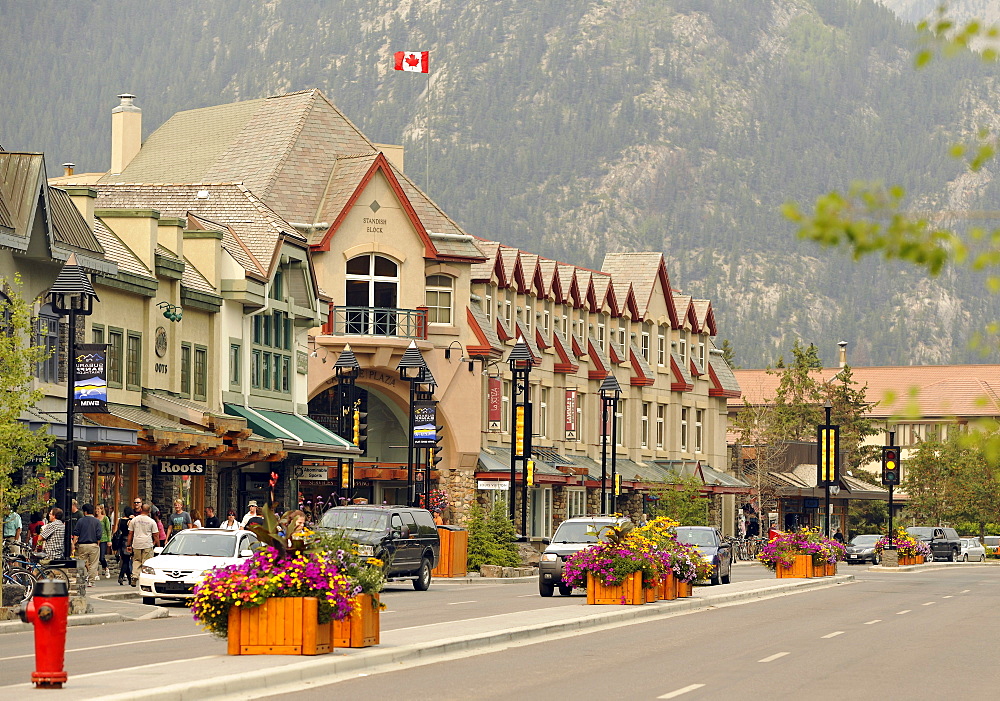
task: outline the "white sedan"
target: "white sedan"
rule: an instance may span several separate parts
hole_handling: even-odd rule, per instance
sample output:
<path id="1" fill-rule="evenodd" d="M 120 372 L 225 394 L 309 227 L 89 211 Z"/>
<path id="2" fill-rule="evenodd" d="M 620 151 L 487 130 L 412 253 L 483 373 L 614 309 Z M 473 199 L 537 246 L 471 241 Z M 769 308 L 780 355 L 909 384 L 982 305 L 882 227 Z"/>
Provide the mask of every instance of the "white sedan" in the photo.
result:
<path id="1" fill-rule="evenodd" d="M 238 564 L 251 556 L 260 545 L 256 536 L 249 531 L 200 528 L 181 531 L 172 537 L 165 547 L 154 549 L 155 555 L 144 563 L 139 571 L 138 586 L 144 604 L 154 604 L 156 598 L 171 599 L 187 599 L 191 597 L 193 588 L 201 579 L 205 571 L 217 567 Z"/>
<path id="2" fill-rule="evenodd" d="M 961 552 L 957 560 L 965 562 L 972 560 L 979 562 L 983 562 L 986 558 L 986 552 L 984 547 L 980 542 L 978 538 L 961 538 Z"/>

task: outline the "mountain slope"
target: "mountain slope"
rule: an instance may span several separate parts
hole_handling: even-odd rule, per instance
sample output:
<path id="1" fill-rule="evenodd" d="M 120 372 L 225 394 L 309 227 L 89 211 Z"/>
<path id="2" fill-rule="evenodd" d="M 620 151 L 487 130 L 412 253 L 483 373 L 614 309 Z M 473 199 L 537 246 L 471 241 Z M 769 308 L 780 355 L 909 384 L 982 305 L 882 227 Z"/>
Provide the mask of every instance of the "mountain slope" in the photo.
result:
<path id="1" fill-rule="evenodd" d="M 965 273 L 929 281 L 902 266 L 867 260 L 859 265 L 799 242 L 777 209 L 788 199 L 809 203 L 819 194 L 861 178 L 903 183 L 922 209 L 956 211 L 997 208 L 992 169 L 969 178 L 947 152 L 950 142 L 1000 120 L 997 71 L 965 56 L 912 70 L 913 28 L 871 0 L 530 0 L 395 2 L 384 0 L 274 0 L 262 5 L 238 2 L 64 3 L 6 3 L 0 21 L 1 76 L 0 142 L 7 148 L 45 149 L 52 172 L 69 159 L 82 171 L 107 168 L 109 112 L 119 91 L 137 93 L 147 133 L 178 110 L 318 86 L 374 141 L 406 144 L 407 173 L 470 232 L 581 265 L 599 266 L 605 250 L 662 249 L 671 259 L 671 278 L 684 292 L 713 299 L 721 336 L 733 340 L 739 365 L 768 364 L 798 336 L 818 345 L 827 361 L 834 362 L 837 340 L 848 340 L 855 364 L 980 361 L 966 346 L 971 333 L 1000 315 L 1000 305 Z M 403 49 L 431 50 L 431 77 L 392 71 L 391 53 Z"/>

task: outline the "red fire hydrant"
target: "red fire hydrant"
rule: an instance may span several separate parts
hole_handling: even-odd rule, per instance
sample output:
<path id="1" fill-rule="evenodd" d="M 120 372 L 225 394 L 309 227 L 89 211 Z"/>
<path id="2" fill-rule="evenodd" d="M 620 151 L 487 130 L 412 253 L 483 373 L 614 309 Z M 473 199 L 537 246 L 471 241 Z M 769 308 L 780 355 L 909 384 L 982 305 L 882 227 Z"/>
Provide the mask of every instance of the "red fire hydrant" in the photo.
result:
<path id="1" fill-rule="evenodd" d="M 67 582 L 60 580 L 40 580 L 34 586 L 33 599 L 26 605 L 21 607 L 18 613 L 22 621 L 34 624 L 34 633 L 36 669 L 32 674 L 32 682 L 39 688 L 62 688 L 63 683 L 67 681 L 67 674 L 64 668 L 65 648 L 69 599 Z"/>

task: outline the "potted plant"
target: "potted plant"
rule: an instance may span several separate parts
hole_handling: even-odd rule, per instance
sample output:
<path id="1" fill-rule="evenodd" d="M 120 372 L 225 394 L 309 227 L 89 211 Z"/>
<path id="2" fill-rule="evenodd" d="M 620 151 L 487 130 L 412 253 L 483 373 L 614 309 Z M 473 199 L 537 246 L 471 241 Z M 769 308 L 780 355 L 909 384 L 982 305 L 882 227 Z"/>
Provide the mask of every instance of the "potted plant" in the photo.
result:
<path id="1" fill-rule="evenodd" d="M 564 566 L 562 580 L 569 587 L 587 588 L 588 604 L 609 604 L 636 605 L 646 603 L 645 589 L 651 589 L 659 585 L 661 564 L 645 545 L 627 537 L 633 526 L 629 521 L 604 526 L 599 533 L 594 534 L 604 540 L 567 557 Z"/>
<path id="2" fill-rule="evenodd" d="M 834 569 L 837 561 L 844 559 L 846 551 L 842 544 L 834 540 L 823 537 L 817 529 L 804 529 L 796 532 L 784 532 L 777 535 L 764 546 L 758 558 L 766 566 L 776 572 L 777 578 L 808 578 L 816 576 L 826 576 L 828 566 L 832 564 Z"/>
<path id="3" fill-rule="evenodd" d="M 922 563 L 930 558 L 930 549 L 927 543 L 915 537 L 902 528 L 898 528 L 892 537 L 891 544 L 896 549 L 898 556 L 898 564 L 902 566 Z M 886 535 L 879 539 L 875 546 L 875 552 L 881 555 L 884 550 L 890 546 L 890 537 Z"/>
<path id="4" fill-rule="evenodd" d="M 350 613 L 344 617 L 333 621 L 333 647 L 360 648 L 380 644 L 380 612 L 384 607 L 380 600 L 379 595 L 386 581 L 384 563 L 378 558 L 357 555 L 357 545 L 338 532 L 325 532 L 311 537 L 311 543 L 321 551 L 335 556 L 341 561 L 344 572 L 355 585 L 357 590 Z"/>

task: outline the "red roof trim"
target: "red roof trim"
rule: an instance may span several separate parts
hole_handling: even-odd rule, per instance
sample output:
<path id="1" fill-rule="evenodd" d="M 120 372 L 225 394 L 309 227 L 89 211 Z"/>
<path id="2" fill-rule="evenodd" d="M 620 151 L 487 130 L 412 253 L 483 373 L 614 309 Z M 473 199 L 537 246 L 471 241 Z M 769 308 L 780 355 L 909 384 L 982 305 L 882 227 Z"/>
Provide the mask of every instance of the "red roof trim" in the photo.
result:
<path id="1" fill-rule="evenodd" d="M 652 386 L 655 382 L 655 377 L 646 376 L 643 371 L 641 364 L 638 360 L 636 354 L 630 348 L 629 352 L 632 369 L 635 375 L 629 379 L 632 386 Z"/>
<path id="2" fill-rule="evenodd" d="M 588 356 L 593 363 L 595 367 L 588 372 L 588 379 L 597 380 L 602 380 L 608 375 L 611 370 L 609 367 L 605 367 L 602 361 L 600 350 L 594 347 L 593 341 L 588 338 L 587 343 Z"/>
<path id="3" fill-rule="evenodd" d="M 575 374 L 580 366 L 572 361 L 574 360 L 563 346 L 556 334 L 553 334 L 553 346 L 560 360 L 554 364 L 553 371 L 557 373 L 568 374 Z"/>
<path id="4" fill-rule="evenodd" d="M 724 390 L 713 367 L 709 361 L 708 366 L 708 372 L 711 385 L 709 389 L 709 397 L 717 397 L 738 398 L 742 395 L 739 391 L 729 390 Z"/>
<path id="5" fill-rule="evenodd" d="M 484 332 L 480 326 L 478 320 L 471 310 L 467 306 L 467 320 L 480 345 L 468 345 L 466 350 L 470 356 L 482 356 L 499 355 L 503 352 L 492 347 Z"/>
<path id="6" fill-rule="evenodd" d="M 671 391 L 691 391 L 693 388 L 693 384 L 690 384 L 685 381 L 682 371 L 677 365 L 672 355 L 671 356 L 671 369 L 675 379 L 674 380 L 671 385 Z"/>

